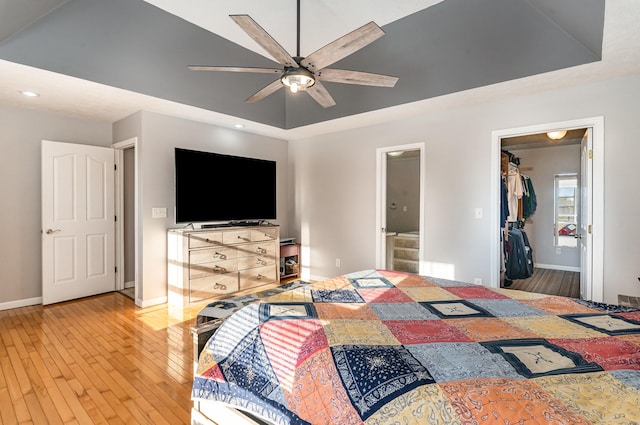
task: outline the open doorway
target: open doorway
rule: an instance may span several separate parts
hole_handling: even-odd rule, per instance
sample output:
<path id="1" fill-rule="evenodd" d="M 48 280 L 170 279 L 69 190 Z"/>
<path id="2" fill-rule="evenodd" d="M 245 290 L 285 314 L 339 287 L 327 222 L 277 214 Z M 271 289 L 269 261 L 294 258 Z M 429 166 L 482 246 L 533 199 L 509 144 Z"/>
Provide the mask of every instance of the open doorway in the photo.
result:
<path id="1" fill-rule="evenodd" d="M 603 176 L 604 163 L 603 159 L 604 129 L 603 117 L 589 118 L 510 129 L 492 131 L 492 170 L 496 187 L 492 187 L 492 227 L 496 236 L 492 241 L 492 262 L 494 266 L 492 270 L 491 286 L 498 287 L 502 282 L 501 275 L 504 269 L 504 234 L 501 224 L 503 220 L 501 213 L 501 176 L 502 140 L 506 139 L 550 132 L 558 130 L 581 130 L 584 135 L 580 144 L 580 164 L 578 182 L 579 200 L 575 201 L 579 206 L 579 215 L 576 234 L 578 247 L 580 284 L 580 298 L 596 301 L 603 301 L 603 201 L 604 197 Z M 560 192 L 567 193 L 560 187 L 569 182 L 562 182 L 562 173 L 553 174 L 554 184 L 536 187 L 536 195 L 540 194 L 542 189 L 548 191 L 554 204 L 550 220 L 553 230 L 540 238 L 548 241 L 554 256 L 560 247 L 560 253 L 569 248 L 558 243 L 562 238 L 556 238 L 556 231 L 571 232 L 572 226 L 565 227 L 568 223 L 562 224 L 563 218 L 553 215 L 558 213 L 557 204 L 561 199 L 556 200 Z M 536 217 L 535 222 L 541 221 Z"/>
<path id="2" fill-rule="evenodd" d="M 421 273 L 424 244 L 424 236 L 421 231 L 423 220 L 423 204 L 424 148 L 423 144 L 414 144 L 378 149 L 377 190 L 377 245 L 376 268 L 413 273 Z"/>
<path id="3" fill-rule="evenodd" d="M 138 257 L 137 188 L 137 138 L 133 138 L 112 145 L 116 152 L 117 179 L 116 184 L 116 209 L 117 213 L 116 226 L 116 289 L 136 302 L 140 296 L 140 289 L 138 283 Z"/>
<path id="4" fill-rule="evenodd" d="M 501 224 L 504 246 L 501 276 L 501 286 L 525 291 L 580 298 L 580 274 L 581 270 L 579 221 L 582 204 L 580 200 L 581 185 L 581 143 L 588 128 L 572 129 L 501 138 L 501 177 L 506 189 L 507 201 L 504 209 L 506 218 Z"/>

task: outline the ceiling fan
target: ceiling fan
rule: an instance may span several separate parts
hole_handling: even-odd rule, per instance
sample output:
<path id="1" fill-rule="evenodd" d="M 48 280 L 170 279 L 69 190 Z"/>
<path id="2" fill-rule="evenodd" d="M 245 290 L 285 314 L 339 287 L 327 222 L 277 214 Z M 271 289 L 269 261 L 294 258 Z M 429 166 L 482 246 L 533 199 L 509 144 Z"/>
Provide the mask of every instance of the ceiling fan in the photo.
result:
<path id="1" fill-rule="evenodd" d="M 280 77 L 245 100 L 249 104 L 263 99 L 283 87 L 288 87 L 292 93 L 304 90 L 316 101 L 325 108 L 335 105 L 335 101 L 321 81 L 338 83 L 386 87 L 394 87 L 399 78 L 380 74 L 338 69 L 331 69 L 327 67 L 366 46 L 384 35 L 384 31 L 375 23 L 371 22 L 351 32 L 328 44 L 306 57 L 300 57 L 300 0 L 297 0 L 297 54 L 293 58 L 282 46 L 248 15 L 229 15 L 233 20 L 254 40 L 270 54 L 284 68 L 269 68 L 190 65 L 188 69 L 198 71 L 214 71 L 264 73 L 278 74 Z"/>

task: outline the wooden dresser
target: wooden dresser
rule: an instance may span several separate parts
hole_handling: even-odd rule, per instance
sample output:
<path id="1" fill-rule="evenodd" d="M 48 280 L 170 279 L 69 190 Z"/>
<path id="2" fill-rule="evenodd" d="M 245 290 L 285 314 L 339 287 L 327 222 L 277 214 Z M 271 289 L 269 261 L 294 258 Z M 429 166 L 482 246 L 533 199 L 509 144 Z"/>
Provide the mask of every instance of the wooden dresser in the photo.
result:
<path id="1" fill-rule="evenodd" d="M 168 303 L 173 306 L 183 307 L 202 302 L 209 298 L 227 295 L 279 281 L 279 226 L 271 225 L 224 227 L 194 230 L 180 229 L 169 229 L 168 234 Z"/>

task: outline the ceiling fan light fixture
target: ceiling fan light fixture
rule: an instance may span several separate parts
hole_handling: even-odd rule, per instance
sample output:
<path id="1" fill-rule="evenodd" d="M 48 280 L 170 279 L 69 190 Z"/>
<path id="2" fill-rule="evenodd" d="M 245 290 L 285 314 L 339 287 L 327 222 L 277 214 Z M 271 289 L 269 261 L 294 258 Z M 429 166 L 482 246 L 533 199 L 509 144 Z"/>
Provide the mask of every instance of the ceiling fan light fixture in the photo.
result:
<path id="1" fill-rule="evenodd" d="M 560 131 L 555 131 L 547 132 L 547 137 L 548 137 L 552 140 L 559 140 L 565 137 L 567 133 L 567 130 L 558 130 Z"/>
<path id="2" fill-rule="evenodd" d="M 312 73 L 305 69 L 301 67 L 297 68 L 291 68 L 285 71 L 285 73 L 281 79 L 282 84 L 289 88 L 292 93 L 296 93 L 299 91 L 304 91 L 315 84 L 315 79 Z"/>

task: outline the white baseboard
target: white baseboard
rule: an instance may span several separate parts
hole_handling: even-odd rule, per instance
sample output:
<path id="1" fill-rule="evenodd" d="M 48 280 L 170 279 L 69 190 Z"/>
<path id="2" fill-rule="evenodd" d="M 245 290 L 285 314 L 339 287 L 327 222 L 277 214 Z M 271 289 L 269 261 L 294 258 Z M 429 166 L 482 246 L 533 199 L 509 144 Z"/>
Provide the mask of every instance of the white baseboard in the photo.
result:
<path id="1" fill-rule="evenodd" d="M 557 265 L 541 264 L 534 264 L 534 267 L 538 268 L 556 270 L 574 272 L 579 272 L 581 271 L 580 267 L 566 266 Z"/>
<path id="2" fill-rule="evenodd" d="M 6 310 L 23 307 L 34 305 L 42 304 L 42 297 L 36 297 L 34 298 L 11 301 L 10 302 L 0 303 L 0 310 Z"/>
<path id="3" fill-rule="evenodd" d="M 169 297 L 165 296 L 164 297 L 160 297 L 155 299 L 142 301 L 144 300 L 136 299 L 135 302 L 136 306 L 144 308 L 153 306 L 167 303 L 168 302 L 168 298 Z"/>

